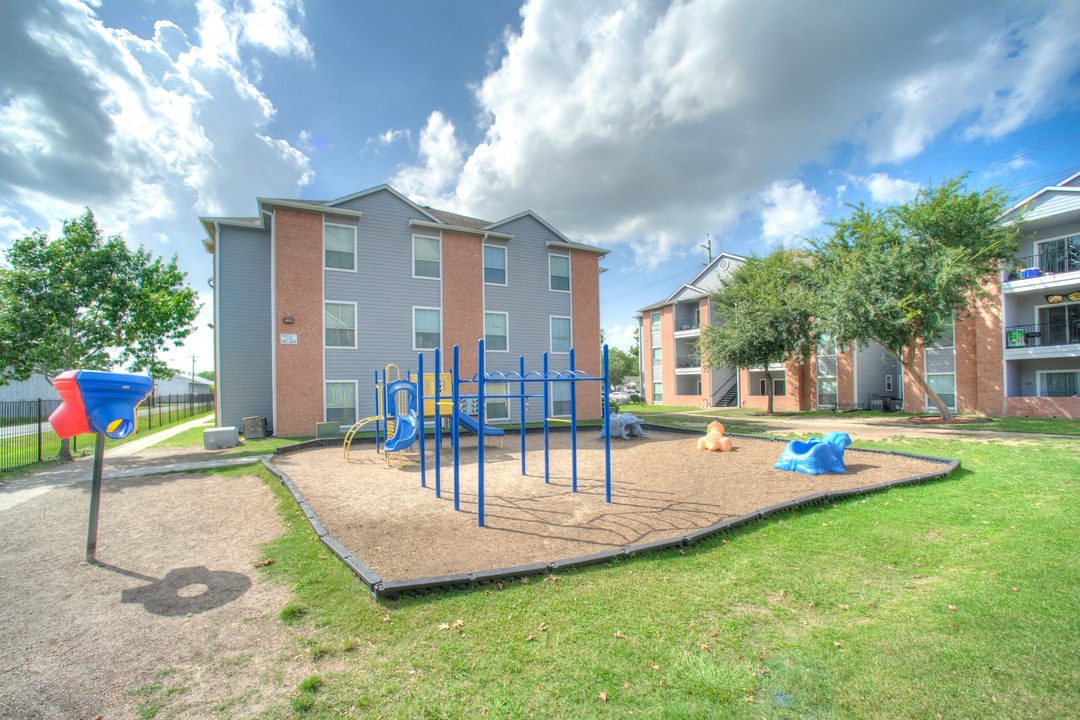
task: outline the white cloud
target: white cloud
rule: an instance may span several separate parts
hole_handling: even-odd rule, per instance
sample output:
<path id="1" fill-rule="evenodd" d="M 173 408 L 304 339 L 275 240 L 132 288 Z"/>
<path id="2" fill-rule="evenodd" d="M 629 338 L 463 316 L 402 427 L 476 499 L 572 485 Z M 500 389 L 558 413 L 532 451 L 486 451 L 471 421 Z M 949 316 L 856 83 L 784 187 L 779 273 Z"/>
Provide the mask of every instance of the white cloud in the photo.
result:
<path id="1" fill-rule="evenodd" d="M 779 177 L 796 177 L 807 164 L 830 162 L 837 143 L 853 144 L 855 167 L 910 158 L 943 133 L 954 133 L 959 141 L 996 137 L 1076 99 L 1076 86 L 1068 84 L 1080 67 L 1080 5 L 1069 0 L 873 3 L 854 0 L 812 4 L 789 3 L 780 11 L 766 13 L 751 4 L 695 0 L 668 4 L 631 0 L 582 3 L 530 0 L 522 9 L 522 27 L 504 38 L 505 52 L 474 90 L 486 132 L 451 180 L 457 150 L 439 168 L 438 191 L 452 207 L 486 217 L 499 217 L 530 207 L 574 237 L 629 243 L 656 257 L 671 256 L 708 232 L 720 233 L 749 212 L 759 212 L 758 197 Z M 428 153 L 417 166 L 399 174 L 429 195 L 432 184 L 421 177 L 433 166 Z M 771 213 L 781 213 L 787 201 L 775 203 Z M 444 148 L 457 146 L 444 136 Z"/>
<path id="2" fill-rule="evenodd" d="M 440 112 L 436 111 L 429 116 L 427 124 L 421 132 L 419 143 L 419 153 L 423 165 L 403 167 L 390 182 L 398 190 L 422 203 L 447 205 L 443 200 L 445 192 L 451 189 L 462 167 L 464 155 L 464 145 L 457 139 L 453 123 Z"/>
<path id="3" fill-rule="evenodd" d="M 247 12 L 206 0 L 199 2 L 200 24 L 196 41 L 171 22 L 158 22 L 150 40 L 103 25 L 88 5 L 56 1 L 6 5 L 0 35 L 0 147 L 0 228 L 14 230 L 33 222 L 55 235 L 62 219 L 80 215 L 84 206 L 92 207 L 105 234 L 122 233 L 130 244 L 145 244 L 155 251 L 181 251 L 181 265 L 193 287 L 203 285 L 210 272 L 209 258 L 199 248 L 197 215 L 250 213 L 255 195 L 291 195 L 312 179 L 312 170 L 304 152 L 267 131 L 275 112 L 271 103 L 245 72 L 237 57 L 240 49 L 311 59 L 311 49 L 294 25 L 281 26 L 281 16 L 298 17 L 301 5 L 287 2 L 257 3 Z M 227 25 L 239 17 L 238 27 Z"/>
<path id="4" fill-rule="evenodd" d="M 885 173 L 874 173 L 866 177 L 851 179 L 866 188 L 874 202 L 892 205 L 906 202 L 914 198 L 920 187 L 920 183 L 892 177 Z"/>
<path id="5" fill-rule="evenodd" d="M 821 213 L 822 200 L 815 190 L 807 188 L 801 181 L 785 180 L 774 182 L 761 196 L 761 201 L 764 207 L 761 213 L 762 236 L 771 242 L 789 244 L 810 235 L 823 224 L 824 218 Z"/>
<path id="6" fill-rule="evenodd" d="M 629 352 L 634 346 L 634 333 L 639 329 L 636 324 L 617 324 L 604 328 L 605 340 L 610 348 L 618 348 Z"/>

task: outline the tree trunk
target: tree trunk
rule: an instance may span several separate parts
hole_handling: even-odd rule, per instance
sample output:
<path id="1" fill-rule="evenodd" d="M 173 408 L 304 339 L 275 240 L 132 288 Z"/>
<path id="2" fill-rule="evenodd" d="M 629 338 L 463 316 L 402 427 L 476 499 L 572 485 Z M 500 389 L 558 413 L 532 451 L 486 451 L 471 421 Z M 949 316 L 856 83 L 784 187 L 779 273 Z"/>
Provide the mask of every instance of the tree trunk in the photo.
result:
<path id="1" fill-rule="evenodd" d="M 770 415 L 774 414 L 774 401 L 772 377 L 768 369 L 767 363 L 765 366 L 765 375 L 767 387 L 767 394 L 768 398 L 767 405 L 767 413 Z"/>
<path id="2" fill-rule="evenodd" d="M 913 347 L 905 353 L 905 357 L 899 358 L 901 362 L 905 375 L 909 375 L 912 379 L 926 395 L 929 400 L 938 410 L 940 417 L 943 421 L 949 421 L 953 419 L 953 414 L 946 404 L 934 390 L 930 388 L 926 382 L 924 377 L 920 374 L 915 366 L 915 349 Z"/>
<path id="3" fill-rule="evenodd" d="M 70 462 L 74 460 L 70 449 L 70 438 L 64 438 L 60 440 L 60 445 L 56 458 L 62 462 Z"/>

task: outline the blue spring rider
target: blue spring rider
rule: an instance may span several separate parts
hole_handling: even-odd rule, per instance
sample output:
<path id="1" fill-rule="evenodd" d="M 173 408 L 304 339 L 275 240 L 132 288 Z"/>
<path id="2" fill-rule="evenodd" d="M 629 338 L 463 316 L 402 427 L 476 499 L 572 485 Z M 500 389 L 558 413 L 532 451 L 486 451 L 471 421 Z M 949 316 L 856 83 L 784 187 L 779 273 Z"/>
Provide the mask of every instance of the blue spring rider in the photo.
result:
<path id="1" fill-rule="evenodd" d="M 851 444 L 851 437 L 846 433 L 831 431 L 822 438 L 811 438 L 806 441 L 793 440 L 786 445 L 773 469 L 792 471 L 813 475 L 828 473 L 844 474 L 846 470 L 843 458 L 845 449 Z"/>

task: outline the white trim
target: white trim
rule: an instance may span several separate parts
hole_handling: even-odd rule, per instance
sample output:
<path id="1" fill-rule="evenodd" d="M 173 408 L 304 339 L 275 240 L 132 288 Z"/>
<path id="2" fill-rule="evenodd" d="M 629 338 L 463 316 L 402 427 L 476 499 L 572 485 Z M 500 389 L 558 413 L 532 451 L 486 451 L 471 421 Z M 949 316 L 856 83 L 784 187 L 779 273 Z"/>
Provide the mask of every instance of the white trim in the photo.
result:
<path id="1" fill-rule="evenodd" d="M 894 385 L 893 380 L 893 375 L 890 373 L 884 375 L 884 388 L 885 392 L 893 392 Z"/>
<path id="2" fill-rule="evenodd" d="M 488 352 L 510 353 L 510 340 L 509 313 L 504 311 L 492 311 L 484 310 L 484 326 L 485 348 Z M 487 327 L 487 315 L 502 315 L 505 319 L 506 335 L 505 333 L 506 343 L 506 350 L 491 349 L 487 341 L 488 332 Z"/>
<path id="3" fill-rule="evenodd" d="M 483 243 L 482 248 L 481 269 L 485 285 L 505 287 L 509 285 L 509 258 L 507 246 L 489 243 Z M 504 257 L 504 283 L 490 282 L 486 280 L 486 257 L 484 257 L 484 253 L 487 247 L 502 250 Z"/>
<path id="4" fill-rule="evenodd" d="M 328 423 L 327 415 L 328 407 L 326 399 L 326 389 L 329 384 L 343 385 L 350 384 L 353 386 L 354 410 L 354 422 L 359 419 L 359 401 L 358 380 L 326 380 L 325 377 L 323 383 L 324 387 L 324 391 L 322 399 L 323 411 L 323 421 Z"/>
<path id="5" fill-rule="evenodd" d="M 565 402 L 569 405 L 573 396 L 573 388 L 570 380 L 557 380 L 552 382 L 551 387 L 551 392 L 549 395 L 549 407 L 545 409 L 549 417 L 556 418 L 569 417 L 571 413 L 560 414 L 556 414 L 554 410 L 554 404 L 556 401 L 554 390 L 557 387 L 561 387 L 565 386 L 568 390 L 567 399 L 559 402 Z"/>
<path id="6" fill-rule="evenodd" d="M 357 302 L 332 299 L 327 299 L 324 295 L 323 305 L 324 307 L 323 318 L 322 342 L 324 350 L 324 379 L 325 377 L 325 351 L 338 350 L 354 350 L 358 348 L 358 309 Z M 326 327 L 325 318 L 328 304 L 343 305 L 351 305 L 353 309 L 353 344 L 350 346 L 343 346 L 337 345 L 331 346 L 326 343 L 325 331 Z"/>
<path id="7" fill-rule="evenodd" d="M 569 338 L 570 344 L 570 348 L 573 348 L 573 316 L 549 315 L 549 353 L 553 355 L 569 355 L 569 348 L 564 351 L 555 351 L 553 348 L 553 338 L 554 340 L 552 320 L 556 319 L 564 319 L 570 321 L 570 333 Z"/>
<path id="8" fill-rule="evenodd" d="M 278 419 L 277 364 L 277 353 L 278 341 L 276 324 L 278 315 L 276 293 L 277 286 L 276 267 L 276 215 L 271 211 L 270 216 L 270 283 L 271 295 L 270 332 L 272 357 L 271 370 L 271 384 L 273 433 L 277 433 L 279 428 Z M 221 378 L 215 376 L 215 380 L 220 384 Z"/>
<path id="9" fill-rule="evenodd" d="M 342 272 L 357 272 L 358 266 L 358 234 L 356 226 L 337 223 L 328 222 L 324 220 L 323 227 L 322 257 L 323 269 L 327 271 Z M 345 228 L 351 230 L 353 234 L 352 249 L 352 256 L 353 262 L 351 268 L 335 268 L 327 267 L 325 254 L 326 252 L 326 229 L 328 226 Z"/>
<path id="10" fill-rule="evenodd" d="M 220 304 L 218 287 L 220 283 L 219 271 L 219 258 L 216 239 L 212 255 L 213 277 L 214 281 L 213 290 L 213 327 L 215 375 L 215 427 L 221 427 L 222 423 L 220 370 L 221 366 L 219 333 L 220 321 Z M 215 238 L 218 237 L 219 229 L 215 222 Z M 271 296 L 273 301 L 273 289 L 271 283 Z"/>
<path id="11" fill-rule="evenodd" d="M 549 281 L 548 286 L 549 291 L 556 292 L 572 293 L 572 274 L 570 254 L 548 253 L 548 277 Z M 552 259 L 556 257 L 565 258 L 567 262 L 567 277 L 568 289 L 557 289 L 552 287 L 552 279 L 553 275 L 552 268 Z"/>
<path id="12" fill-rule="evenodd" d="M 492 418 L 489 413 L 485 406 L 485 423 L 493 425 L 504 424 L 512 422 L 512 411 L 509 402 L 509 398 L 503 398 L 489 399 L 485 396 L 485 404 L 496 402 L 503 402 L 506 408 L 506 418 Z M 485 383 L 486 388 L 492 385 L 503 385 L 507 387 L 504 392 L 497 394 L 511 395 L 509 381 L 499 381 L 497 382 L 489 382 Z M 489 392 L 485 388 L 485 393 Z"/>
<path id="13" fill-rule="evenodd" d="M 413 351 L 416 352 L 433 350 L 442 345 L 443 335 L 443 317 L 441 307 L 417 306 L 412 306 L 411 311 L 411 319 L 412 329 L 411 342 Z M 416 341 L 417 330 L 416 329 L 416 310 L 429 310 L 439 312 L 439 341 L 435 347 L 418 347 Z"/>
<path id="14" fill-rule="evenodd" d="M 441 281 L 443 268 L 442 259 L 442 239 L 441 235 L 437 237 L 435 236 L 413 234 L 411 250 L 412 254 L 412 261 L 411 270 L 413 279 L 433 281 Z M 433 240 L 438 244 L 439 266 L 438 275 L 434 277 L 425 275 L 421 276 L 416 274 L 416 243 L 417 239 Z"/>
<path id="15" fill-rule="evenodd" d="M 409 227 L 414 227 L 429 230 L 434 230 L 438 231 L 449 230 L 460 233 L 475 235 L 482 235 L 485 239 L 488 237 L 510 241 L 515 237 L 511 234 L 484 229 L 455 225 L 444 222 L 432 222 L 412 219 L 408 223 Z"/>

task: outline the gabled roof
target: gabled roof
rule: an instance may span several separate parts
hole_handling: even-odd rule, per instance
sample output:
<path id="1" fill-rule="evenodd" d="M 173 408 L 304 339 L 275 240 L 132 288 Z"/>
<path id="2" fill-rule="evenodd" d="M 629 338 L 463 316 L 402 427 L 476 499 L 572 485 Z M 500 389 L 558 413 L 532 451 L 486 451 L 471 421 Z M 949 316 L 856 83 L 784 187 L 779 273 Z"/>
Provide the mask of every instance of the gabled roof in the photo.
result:
<path id="1" fill-rule="evenodd" d="M 334 206 L 362 197 L 382 191 L 387 191 L 403 202 L 409 205 L 434 221 L 441 222 L 441 220 L 426 209 L 416 203 L 387 184 L 382 184 L 371 188 L 358 192 L 327 202 L 326 205 L 330 206 Z"/>
<path id="2" fill-rule="evenodd" d="M 692 284 L 682 284 L 677 290 L 667 297 L 665 303 L 672 303 L 676 302 L 680 299 L 698 298 L 706 296 L 710 294 L 705 290 Z"/>
<path id="3" fill-rule="evenodd" d="M 1058 194 L 1071 195 L 1080 193 L 1080 172 L 1077 172 L 1055 185 L 1044 187 L 1006 210 L 999 219 L 999 222 L 1006 222 L 1014 218 L 1028 208 L 1038 205 L 1045 201 L 1052 195 Z"/>
<path id="4" fill-rule="evenodd" d="M 425 210 L 447 224 L 462 227 L 471 228 L 479 230 L 487 229 L 491 224 L 489 221 L 479 219 L 425 206 Z"/>
<path id="5" fill-rule="evenodd" d="M 702 283 L 708 280 L 710 274 L 720 271 L 724 262 L 730 263 L 733 261 L 737 263 L 745 262 L 747 258 L 731 253 L 721 252 L 714 258 L 689 282 L 683 284 L 663 300 L 639 309 L 639 312 L 654 310 L 665 306 L 675 304 L 680 296 L 687 298 L 710 296 L 711 292 L 707 287 L 702 287 Z"/>
<path id="6" fill-rule="evenodd" d="M 734 260 L 738 262 L 745 262 L 746 257 L 725 252 L 721 252 L 701 271 L 690 281 L 689 285 L 697 285 L 705 277 L 712 273 L 717 271 L 723 260 Z"/>

